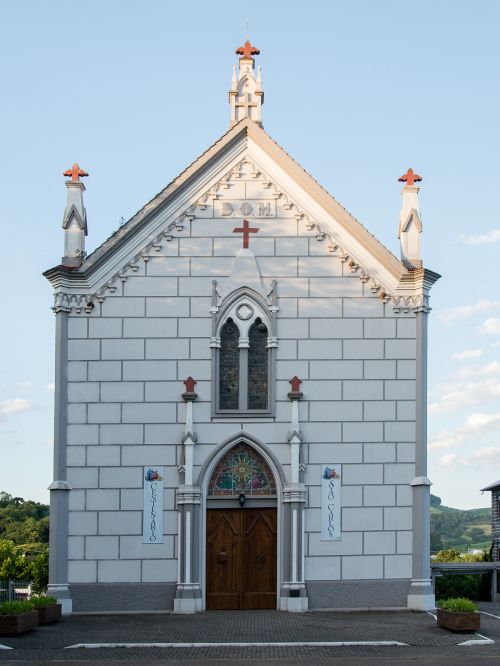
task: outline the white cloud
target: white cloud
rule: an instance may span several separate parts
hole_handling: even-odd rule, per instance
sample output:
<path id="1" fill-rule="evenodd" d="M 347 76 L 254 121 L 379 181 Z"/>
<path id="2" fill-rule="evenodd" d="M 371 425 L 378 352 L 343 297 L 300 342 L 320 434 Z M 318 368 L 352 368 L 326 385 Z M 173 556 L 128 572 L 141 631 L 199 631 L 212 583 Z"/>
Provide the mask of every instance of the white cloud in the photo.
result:
<path id="1" fill-rule="evenodd" d="M 457 455 L 453 453 L 449 453 L 442 456 L 439 460 L 440 464 L 444 466 L 449 466 L 453 465 L 456 461 L 457 459 Z"/>
<path id="2" fill-rule="evenodd" d="M 500 308 L 500 301 L 481 300 L 474 304 L 445 309 L 438 313 L 439 318 L 446 323 L 449 323 L 457 319 L 462 319 L 469 318 L 477 314 L 487 311 L 496 310 Z"/>
<path id="3" fill-rule="evenodd" d="M 491 335 L 500 335 L 500 318 L 496 317 L 492 317 L 494 318 L 489 318 L 485 320 L 483 324 L 478 328 L 479 332 L 484 334 Z"/>
<path id="4" fill-rule="evenodd" d="M 500 229 L 494 229 L 484 234 L 466 236 L 468 235 L 463 234 L 457 238 L 457 242 L 460 242 L 469 245 L 485 245 L 496 242 L 500 241 Z"/>
<path id="5" fill-rule="evenodd" d="M 31 411 L 34 407 L 33 403 L 29 400 L 25 399 L 18 398 L 14 399 L 10 399 L 0 402 L 0 421 L 4 421 L 10 416 L 20 413 Z"/>
<path id="6" fill-rule="evenodd" d="M 457 382 L 453 389 L 442 395 L 438 401 L 430 404 L 428 408 L 428 413 L 432 415 L 459 410 L 477 405 L 490 400 L 495 400 L 500 398 L 500 382 L 494 379 L 490 379 L 480 383 L 463 383 Z"/>
<path id="7" fill-rule="evenodd" d="M 497 377 L 500 378 L 500 362 L 494 361 L 484 365 L 474 364 L 461 368 L 457 373 L 457 377 L 460 379 L 468 379 L 493 378 Z"/>
<path id="8" fill-rule="evenodd" d="M 484 448 L 477 450 L 474 455 L 474 458 L 482 462 L 493 463 L 500 463 L 500 448 L 496 447 L 484 447 Z"/>
<path id="9" fill-rule="evenodd" d="M 464 350 L 463 352 L 459 352 L 452 355 L 453 360 L 465 360 L 482 357 L 483 353 L 483 349 L 476 349 L 474 350 Z"/>
<path id="10" fill-rule="evenodd" d="M 55 389 L 55 385 L 52 383 L 45 385 L 45 389 L 50 393 L 54 393 Z"/>
<path id="11" fill-rule="evenodd" d="M 29 391 L 33 389 L 35 384 L 31 381 L 22 381 L 16 383 L 16 390 L 21 391 Z"/>
<path id="12" fill-rule="evenodd" d="M 451 431 L 445 431 L 430 440 L 429 447 L 432 450 L 447 448 L 451 448 L 469 439 L 474 436 L 482 435 L 495 430 L 500 429 L 500 414 L 489 414 L 477 413 L 469 416 L 464 425 Z"/>

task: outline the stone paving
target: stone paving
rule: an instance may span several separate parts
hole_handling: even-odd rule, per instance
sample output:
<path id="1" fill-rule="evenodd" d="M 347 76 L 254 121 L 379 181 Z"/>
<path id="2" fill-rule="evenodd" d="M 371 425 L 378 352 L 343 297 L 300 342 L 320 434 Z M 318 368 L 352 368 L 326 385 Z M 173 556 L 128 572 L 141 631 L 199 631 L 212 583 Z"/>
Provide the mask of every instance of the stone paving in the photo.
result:
<path id="1" fill-rule="evenodd" d="M 30 663 L 52 660 L 76 661 L 82 659 L 100 662 L 115 660 L 178 660 L 195 662 L 219 659 L 228 661 L 278 659 L 282 660 L 304 659 L 319 661 L 356 655 L 360 658 L 386 654 L 388 659 L 422 653 L 431 648 L 445 654 L 456 651 L 471 650 L 500 657 L 500 620 L 483 614 L 481 633 L 499 642 L 494 645 L 457 648 L 457 643 L 480 638 L 475 634 L 453 634 L 437 627 L 433 618 L 425 613 L 397 612 L 354 612 L 350 613 L 318 612 L 295 614 L 273 611 L 213 611 L 191 615 L 155 614 L 128 615 L 90 615 L 74 616 L 52 625 L 39 627 L 27 634 L 15 638 L 0 637 L 0 643 L 14 648 L 13 650 L 0 650 L 0 663 L 15 663 L 24 660 Z M 64 649 L 69 646 L 84 643 L 273 643 L 378 641 L 398 641 L 408 646 L 375 647 L 371 646 L 334 647 L 277 645 L 236 647 L 232 646 L 205 647 Z M 498 611 L 495 606 L 483 604 L 484 609 L 493 614 Z"/>

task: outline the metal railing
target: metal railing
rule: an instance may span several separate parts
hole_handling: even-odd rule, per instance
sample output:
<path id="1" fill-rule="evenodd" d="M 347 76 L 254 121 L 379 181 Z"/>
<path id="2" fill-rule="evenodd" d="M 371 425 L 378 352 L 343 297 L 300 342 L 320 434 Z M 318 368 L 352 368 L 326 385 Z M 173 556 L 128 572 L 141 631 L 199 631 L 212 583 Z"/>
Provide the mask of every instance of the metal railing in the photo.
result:
<path id="1" fill-rule="evenodd" d="M 18 580 L 9 580 L 7 581 L 0 581 L 0 603 L 7 601 L 20 601 L 30 599 L 32 594 L 32 582 L 28 580 L 24 581 Z"/>

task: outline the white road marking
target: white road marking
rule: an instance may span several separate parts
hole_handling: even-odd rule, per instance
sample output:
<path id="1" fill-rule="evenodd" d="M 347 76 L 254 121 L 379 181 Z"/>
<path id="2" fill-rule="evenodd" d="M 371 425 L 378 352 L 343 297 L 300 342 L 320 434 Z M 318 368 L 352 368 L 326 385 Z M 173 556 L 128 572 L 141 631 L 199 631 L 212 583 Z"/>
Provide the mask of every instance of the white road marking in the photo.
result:
<path id="1" fill-rule="evenodd" d="M 408 644 L 396 641 L 341 641 L 337 642 L 230 642 L 190 643 L 82 643 L 64 647 L 70 649 L 85 648 L 89 649 L 104 648 L 116 648 L 120 647 L 131 648 L 149 648 L 153 647 L 162 648 L 196 648 L 219 647 L 333 647 L 356 646 L 408 646 Z"/>
<path id="2" fill-rule="evenodd" d="M 437 620 L 437 616 L 429 611 L 426 611 L 428 615 L 429 615 L 434 618 L 434 620 L 438 621 Z"/>
<path id="3" fill-rule="evenodd" d="M 493 617 L 497 619 L 500 619 L 500 616 L 492 614 L 485 611 L 480 611 L 480 613 L 485 614 L 485 615 Z"/>
<path id="4" fill-rule="evenodd" d="M 14 648 L 0 644 L 0 650 L 4 649 L 5 650 L 10 650 Z"/>
<path id="5" fill-rule="evenodd" d="M 476 635 L 482 637 L 479 639 L 474 639 L 462 642 L 457 644 L 459 646 L 465 646 L 484 645 L 488 645 L 495 644 L 495 641 L 486 637 L 476 633 Z"/>

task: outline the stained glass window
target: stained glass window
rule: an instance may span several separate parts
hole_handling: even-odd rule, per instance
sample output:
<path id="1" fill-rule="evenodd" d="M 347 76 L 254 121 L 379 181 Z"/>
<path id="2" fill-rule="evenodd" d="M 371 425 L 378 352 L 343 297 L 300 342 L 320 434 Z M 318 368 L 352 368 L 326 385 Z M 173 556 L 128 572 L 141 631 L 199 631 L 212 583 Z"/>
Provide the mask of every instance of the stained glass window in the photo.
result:
<path id="1" fill-rule="evenodd" d="M 219 365 L 219 387 L 220 395 L 219 397 L 220 409 L 232 409 L 237 410 L 239 406 L 239 350 L 238 346 L 239 338 L 239 329 L 230 317 L 221 329 L 221 343 Z"/>
<path id="2" fill-rule="evenodd" d="M 249 331 L 248 370 L 248 409 L 267 409 L 268 382 L 268 353 L 267 344 L 268 332 L 266 327 L 260 318 L 257 318 Z"/>
<path id="3" fill-rule="evenodd" d="M 208 496 L 239 496 L 241 492 L 248 496 L 267 496 L 276 494 L 276 487 L 273 475 L 268 465 L 261 455 L 246 443 L 240 443 L 231 449 L 218 463 L 209 482 Z"/>

